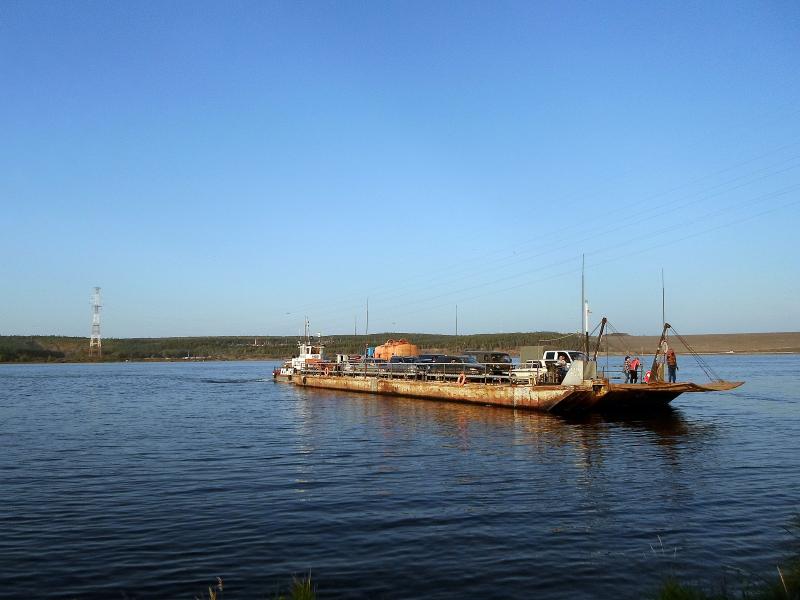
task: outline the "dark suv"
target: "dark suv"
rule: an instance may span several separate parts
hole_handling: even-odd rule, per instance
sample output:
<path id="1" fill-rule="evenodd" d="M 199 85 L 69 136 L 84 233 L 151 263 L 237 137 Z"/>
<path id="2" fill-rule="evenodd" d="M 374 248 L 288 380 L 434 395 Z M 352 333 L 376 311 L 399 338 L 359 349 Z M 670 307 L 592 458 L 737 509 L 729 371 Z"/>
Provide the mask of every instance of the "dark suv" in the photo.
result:
<path id="1" fill-rule="evenodd" d="M 396 355 L 391 357 L 388 363 L 384 364 L 382 368 L 383 372 L 393 376 L 414 377 L 418 374 L 418 368 L 416 364 L 418 357 L 412 356 L 398 356 Z"/>
<path id="2" fill-rule="evenodd" d="M 472 356 L 457 356 L 437 354 L 428 354 L 419 356 L 417 367 L 420 371 L 430 375 L 456 375 L 464 374 L 467 376 L 482 376 L 486 374 L 486 368 L 481 364 Z"/>
<path id="3" fill-rule="evenodd" d="M 480 363 L 485 365 L 488 372 L 494 375 L 509 375 L 512 367 L 512 358 L 508 353 L 495 351 L 472 350 L 465 352 L 465 355 L 472 356 Z"/>

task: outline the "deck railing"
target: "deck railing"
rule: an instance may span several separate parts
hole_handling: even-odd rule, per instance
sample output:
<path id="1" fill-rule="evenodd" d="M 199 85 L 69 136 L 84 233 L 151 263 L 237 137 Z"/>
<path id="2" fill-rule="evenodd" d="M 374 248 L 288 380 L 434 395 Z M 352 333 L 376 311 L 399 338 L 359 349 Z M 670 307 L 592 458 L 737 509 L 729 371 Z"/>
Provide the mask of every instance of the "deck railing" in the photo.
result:
<path id="1" fill-rule="evenodd" d="M 499 383 L 523 385 L 554 385 L 562 381 L 555 364 L 538 369 L 534 367 L 528 369 L 519 364 L 470 362 L 466 363 L 418 361 L 412 362 L 385 362 L 373 360 L 366 361 L 334 363 L 317 363 L 306 366 L 302 373 L 338 377 L 378 377 L 382 378 L 429 381 L 462 381 L 476 383 Z M 630 383 L 622 367 L 600 368 L 598 364 L 597 376 L 613 383 Z M 644 369 L 641 364 L 637 370 L 637 383 L 643 383 Z M 527 371 L 524 375 L 511 372 L 514 368 Z M 476 368 L 481 370 L 476 373 Z"/>

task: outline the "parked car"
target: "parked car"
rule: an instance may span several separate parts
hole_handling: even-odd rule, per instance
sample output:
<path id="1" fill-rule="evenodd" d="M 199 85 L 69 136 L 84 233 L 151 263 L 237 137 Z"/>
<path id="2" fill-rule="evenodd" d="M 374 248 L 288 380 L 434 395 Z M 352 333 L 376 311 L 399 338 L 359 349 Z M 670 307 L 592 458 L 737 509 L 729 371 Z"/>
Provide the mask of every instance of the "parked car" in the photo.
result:
<path id="1" fill-rule="evenodd" d="M 497 375 L 508 375 L 512 367 L 512 358 L 508 353 L 495 351 L 475 350 L 465 351 L 465 355 L 472 356 L 480 363 L 485 365 L 489 373 Z"/>
<path id="2" fill-rule="evenodd" d="M 374 375 L 382 373 L 385 368 L 387 361 L 380 359 L 367 358 L 357 362 L 345 362 L 342 370 L 346 373 L 351 373 L 356 375 L 365 373 L 369 375 Z"/>
<path id="3" fill-rule="evenodd" d="M 427 354 L 425 355 L 420 355 L 417 365 L 419 371 L 431 375 L 452 375 L 456 376 L 463 373 L 467 376 L 482 376 L 486 374 L 486 367 L 478 362 L 475 357 L 469 356 L 459 356 L 436 354 Z"/>
<path id="4" fill-rule="evenodd" d="M 405 377 L 416 376 L 418 372 L 418 368 L 416 364 L 418 357 L 414 356 L 398 356 L 396 355 L 391 357 L 387 363 L 381 367 L 383 372 L 392 376 L 403 376 Z"/>
<path id="5" fill-rule="evenodd" d="M 546 379 L 548 371 L 547 366 L 543 360 L 528 360 L 523 363 L 512 368 L 510 372 L 510 378 L 512 382 L 528 382 L 534 384 L 539 383 L 543 383 Z"/>

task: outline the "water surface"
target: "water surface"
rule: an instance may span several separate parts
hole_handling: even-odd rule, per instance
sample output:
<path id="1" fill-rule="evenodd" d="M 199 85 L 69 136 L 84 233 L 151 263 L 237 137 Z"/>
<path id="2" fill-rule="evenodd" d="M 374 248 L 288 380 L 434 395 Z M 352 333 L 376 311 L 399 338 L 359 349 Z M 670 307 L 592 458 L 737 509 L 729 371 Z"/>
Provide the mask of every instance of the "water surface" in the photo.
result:
<path id="1" fill-rule="evenodd" d="M 800 357 L 792 355 L 705 357 L 727 379 L 747 379 L 747 385 L 728 393 L 684 395 L 674 401 L 672 411 L 650 418 L 594 417 L 574 420 L 505 409 L 302 389 L 270 381 L 271 362 L 0 366 L 0 561 L 4 596 L 24 598 L 193 598 L 218 576 L 225 578 L 227 598 L 269 598 L 295 574 L 312 573 L 322 598 L 609 598 L 639 598 L 654 590 L 667 574 L 689 581 L 706 581 L 724 574 L 734 582 L 740 571 L 765 576 L 798 544 L 784 529 L 800 511 Z M 683 358 L 679 377 L 699 380 L 702 374 Z"/>

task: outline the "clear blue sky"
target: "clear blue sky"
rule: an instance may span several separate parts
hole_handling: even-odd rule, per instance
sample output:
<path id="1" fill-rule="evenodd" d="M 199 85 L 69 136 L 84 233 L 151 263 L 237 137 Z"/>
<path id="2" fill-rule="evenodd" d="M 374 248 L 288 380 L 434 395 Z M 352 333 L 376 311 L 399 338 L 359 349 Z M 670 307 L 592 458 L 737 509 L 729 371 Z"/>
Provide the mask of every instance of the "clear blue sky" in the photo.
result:
<path id="1" fill-rule="evenodd" d="M 108 337 L 296 334 L 307 314 L 313 330 L 328 334 L 364 331 L 366 298 L 370 304 L 370 331 L 454 332 L 457 304 L 460 333 L 579 328 L 581 254 L 586 256 L 586 286 L 594 321 L 606 314 L 618 331 L 658 334 L 661 315 L 661 268 L 665 271 L 668 320 L 682 333 L 800 330 L 800 217 L 800 4 L 796 2 L 197 2 L 5 2 L 0 3 L 0 334 L 89 334 L 91 287 L 103 287 L 103 334 Z"/>

